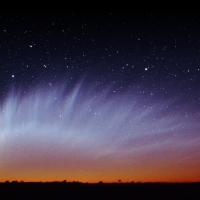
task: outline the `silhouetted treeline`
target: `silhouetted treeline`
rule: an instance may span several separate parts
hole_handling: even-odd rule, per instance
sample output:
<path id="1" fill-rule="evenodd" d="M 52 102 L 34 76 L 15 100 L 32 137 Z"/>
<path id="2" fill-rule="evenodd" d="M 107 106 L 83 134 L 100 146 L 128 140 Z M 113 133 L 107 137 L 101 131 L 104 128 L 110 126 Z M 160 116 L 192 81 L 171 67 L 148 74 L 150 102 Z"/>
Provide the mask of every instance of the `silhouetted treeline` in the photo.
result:
<path id="1" fill-rule="evenodd" d="M 104 183 L 101 181 L 95 184 L 78 182 L 79 181 L 68 182 L 66 180 L 59 182 L 56 181 L 52 182 L 33 182 L 15 181 L 0 183 L 0 200 L 9 199 L 72 199 L 134 199 L 196 199 L 200 200 L 200 183 L 144 183 L 136 182 L 125 183 L 121 182 L 111 183 Z"/>

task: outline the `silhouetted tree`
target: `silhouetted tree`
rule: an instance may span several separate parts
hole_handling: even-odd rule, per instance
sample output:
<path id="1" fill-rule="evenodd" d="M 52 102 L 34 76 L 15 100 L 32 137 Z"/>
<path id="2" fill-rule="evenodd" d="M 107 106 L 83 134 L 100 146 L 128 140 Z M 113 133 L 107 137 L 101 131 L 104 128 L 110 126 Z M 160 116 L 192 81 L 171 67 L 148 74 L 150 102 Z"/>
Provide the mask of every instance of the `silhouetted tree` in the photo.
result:
<path id="1" fill-rule="evenodd" d="M 12 183 L 16 184 L 17 183 L 19 182 L 17 181 L 12 181 Z"/>

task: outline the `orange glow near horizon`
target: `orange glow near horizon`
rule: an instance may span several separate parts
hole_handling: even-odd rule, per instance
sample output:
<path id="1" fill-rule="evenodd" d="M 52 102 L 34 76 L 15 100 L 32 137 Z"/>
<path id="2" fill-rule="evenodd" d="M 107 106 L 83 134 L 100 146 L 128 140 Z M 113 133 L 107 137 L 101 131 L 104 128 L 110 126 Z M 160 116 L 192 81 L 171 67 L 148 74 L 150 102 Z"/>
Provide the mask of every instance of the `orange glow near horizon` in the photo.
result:
<path id="1" fill-rule="evenodd" d="M 168 152 L 168 156 L 160 154 L 160 158 L 153 154 L 149 154 L 144 157 L 132 157 L 115 156 L 100 158 L 78 158 L 74 161 L 72 156 L 64 161 L 63 157 L 57 157 L 53 158 L 49 156 L 47 160 L 48 154 L 38 160 L 28 162 L 28 160 L 24 160 L 16 157 L 12 164 L 5 166 L 0 168 L 0 182 L 4 182 L 7 180 L 11 181 L 15 180 L 17 181 L 34 182 L 61 181 L 65 180 L 69 182 L 78 181 L 82 182 L 95 183 L 101 181 L 109 183 L 120 180 L 123 182 L 194 182 L 200 182 L 200 161 L 191 157 L 185 162 L 187 160 L 179 160 L 172 152 Z M 16 162 L 18 158 L 20 162 Z"/>

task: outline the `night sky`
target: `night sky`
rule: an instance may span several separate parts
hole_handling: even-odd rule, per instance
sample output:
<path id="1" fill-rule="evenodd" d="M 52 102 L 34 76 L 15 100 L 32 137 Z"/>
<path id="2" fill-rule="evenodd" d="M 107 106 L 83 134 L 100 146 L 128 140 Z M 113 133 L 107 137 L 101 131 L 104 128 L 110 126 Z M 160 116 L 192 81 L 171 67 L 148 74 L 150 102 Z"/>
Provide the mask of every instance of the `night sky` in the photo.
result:
<path id="1" fill-rule="evenodd" d="M 30 181 L 51 181 L 116 182 L 120 179 L 124 182 L 137 181 L 170 182 L 200 181 L 200 14 L 196 11 L 87 11 L 0 11 L 0 183 L 7 180 Z"/>

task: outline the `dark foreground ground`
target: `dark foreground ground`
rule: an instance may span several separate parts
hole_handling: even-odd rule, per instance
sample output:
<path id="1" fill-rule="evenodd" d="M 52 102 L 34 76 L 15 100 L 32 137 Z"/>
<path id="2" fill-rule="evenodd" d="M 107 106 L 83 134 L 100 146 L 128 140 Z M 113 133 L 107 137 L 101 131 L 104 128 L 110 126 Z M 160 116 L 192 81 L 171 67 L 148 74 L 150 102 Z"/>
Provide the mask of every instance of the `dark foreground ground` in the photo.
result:
<path id="1" fill-rule="evenodd" d="M 22 183 L 13 182 L 9 183 L 0 183 L 0 200 L 9 199 L 25 199 L 29 200 L 34 199 L 95 199 L 108 199 L 112 200 L 121 199 L 170 199 L 196 199 L 200 200 L 200 183 L 136 183 L 125 183 L 101 184 L 103 183 L 95 184 L 71 183 L 64 182 L 38 183 Z"/>

